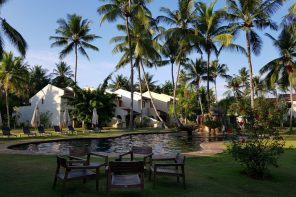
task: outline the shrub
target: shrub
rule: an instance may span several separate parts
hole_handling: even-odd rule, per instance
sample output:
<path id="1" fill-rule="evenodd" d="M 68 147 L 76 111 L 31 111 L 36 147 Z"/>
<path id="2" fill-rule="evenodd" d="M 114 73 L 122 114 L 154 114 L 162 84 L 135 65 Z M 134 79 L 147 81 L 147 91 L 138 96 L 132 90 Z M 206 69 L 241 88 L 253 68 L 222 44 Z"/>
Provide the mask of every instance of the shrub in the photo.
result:
<path id="1" fill-rule="evenodd" d="M 194 123 L 189 123 L 182 125 L 176 129 L 178 129 L 178 131 L 191 131 L 189 132 L 196 130 L 197 129 L 197 125 Z"/>
<path id="2" fill-rule="evenodd" d="M 277 135 L 270 136 L 272 135 L 257 135 L 251 136 L 247 139 L 237 140 L 233 140 L 231 144 L 229 145 L 228 149 L 231 154 L 235 160 L 240 162 L 240 164 L 244 166 L 244 172 L 249 176 L 259 179 L 265 178 L 268 172 L 268 167 L 270 166 L 279 167 L 277 162 L 280 155 L 284 152 L 284 147 L 283 149 L 285 143 L 282 137 Z"/>
<path id="3" fill-rule="evenodd" d="M 51 121 L 52 113 L 48 111 L 47 111 L 43 113 L 41 111 L 40 116 L 40 124 L 47 128 L 51 126 Z"/>

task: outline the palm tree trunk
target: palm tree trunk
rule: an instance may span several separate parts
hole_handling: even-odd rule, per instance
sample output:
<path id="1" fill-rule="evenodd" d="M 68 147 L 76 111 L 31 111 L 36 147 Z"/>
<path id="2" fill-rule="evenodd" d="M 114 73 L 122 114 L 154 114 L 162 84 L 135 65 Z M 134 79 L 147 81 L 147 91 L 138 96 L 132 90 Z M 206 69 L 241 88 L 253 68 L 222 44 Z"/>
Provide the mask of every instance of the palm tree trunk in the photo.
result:
<path id="1" fill-rule="evenodd" d="M 216 103 L 218 103 L 218 98 L 217 91 L 216 78 L 214 80 L 215 89 Z"/>
<path id="2" fill-rule="evenodd" d="M 8 93 L 7 89 L 6 88 L 5 93 L 6 104 L 7 116 L 7 125 L 10 129 L 10 119 L 9 108 Z"/>
<path id="3" fill-rule="evenodd" d="M 126 17 L 126 28 L 128 36 L 129 51 L 130 59 L 130 79 L 131 85 L 130 83 L 131 95 L 130 112 L 129 129 L 132 130 L 134 128 L 133 123 L 133 104 L 134 90 L 133 85 L 134 87 L 134 76 L 133 63 L 132 56 L 133 58 L 132 52 L 131 41 L 130 34 L 129 23 L 129 19 L 127 15 Z M 130 0 L 129 2 L 129 7 L 130 5 Z"/>
<path id="4" fill-rule="evenodd" d="M 179 128 L 182 125 L 179 120 L 176 113 L 176 94 L 178 82 L 180 70 L 181 64 L 179 61 L 178 66 L 176 80 L 173 92 L 173 110 L 176 123 Z"/>
<path id="5" fill-rule="evenodd" d="M 139 66 L 136 68 L 138 69 L 138 73 L 139 85 L 141 100 L 140 109 L 140 120 L 142 126 L 143 123 L 143 101 L 142 90 L 141 75 L 141 71 Z"/>
<path id="6" fill-rule="evenodd" d="M 290 76 L 290 99 L 291 103 L 290 114 L 290 123 L 289 128 L 290 126 L 289 130 L 291 134 L 293 130 L 292 124 L 293 122 L 293 89 L 292 80 Z"/>
<path id="7" fill-rule="evenodd" d="M 175 64 L 171 63 L 171 71 L 172 83 L 173 89 L 175 85 L 174 76 L 174 65 Z"/>
<path id="8" fill-rule="evenodd" d="M 155 106 L 152 95 L 150 91 L 150 90 L 146 77 L 144 67 L 142 61 L 141 62 L 141 66 L 143 73 L 144 78 L 147 88 L 148 91 L 151 99 L 151 103 L 156 114 L 156 115 L 161 122 L 164 127 L 167 128 L 168 128 L 168 127 L 158 113 L 158 112 Z"/>
<path id="9" fill-rule="evenodd" d="M 207 52 L 207 102 L 208 112 L 210 109 L 210 97 L 209 86 L 209 82 L 210 68 L 210 52 Z"/>
<path id="10" fill-rule="evenodd" d="M 246 32 L 247 48 L 248 61 L 249 67 L 249 72 L 250 86 L 251 106 L 253 110 L 254 108 L 254 88 L 252 72 L 251 54 L 250 43 L 250 38 L 248 32 Z"/>
<path id="11" fill-rule="evenodd" d="M 202 116 L 204 114 L 203 107 L 201 99 L 201 96 L 199 91 L 200 83 L 200 78 L 196 87 L 198 96 L 198 101 L 200 105 Z"/>
<path id="12" fill-rule="evenodd" d="M 77 65 L 78 59 L 77 48 L 77 44 L 75 44 L 75 68 L 74 81 L 76 86 L 77 84 L 76 85 L 77 82 Z"/>

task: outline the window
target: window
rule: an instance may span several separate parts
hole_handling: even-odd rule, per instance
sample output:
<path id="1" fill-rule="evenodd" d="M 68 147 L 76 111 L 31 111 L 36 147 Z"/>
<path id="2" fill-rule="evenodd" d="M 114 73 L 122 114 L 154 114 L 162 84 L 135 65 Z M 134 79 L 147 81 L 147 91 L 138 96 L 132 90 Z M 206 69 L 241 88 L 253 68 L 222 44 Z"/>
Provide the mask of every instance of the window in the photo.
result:
<path id="1" fill-rule="evenodd" d="M 41 100 L 41 104 L 44 104 L 44 99 L 42 98 Z"/>

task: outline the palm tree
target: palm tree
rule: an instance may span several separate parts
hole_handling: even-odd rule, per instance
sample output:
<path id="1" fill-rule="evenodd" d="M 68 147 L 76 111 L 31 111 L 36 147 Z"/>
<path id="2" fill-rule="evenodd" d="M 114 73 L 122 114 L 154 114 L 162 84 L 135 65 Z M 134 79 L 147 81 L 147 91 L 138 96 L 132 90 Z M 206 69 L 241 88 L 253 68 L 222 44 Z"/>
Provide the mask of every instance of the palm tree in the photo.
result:
<path id="1" fill-rule="evenodd" d="M 259 70 L 262 75 L 266 74 L 266 81 L 273 83 L 277 82 L 284 85 L 290 84 L 290 95 L 291 105 L 292 107 L 293 99 L 293 75 L 296 66 L 293 60 L 296 56 L 296 37 L 291 34 L 288 28 L 284 27 L 277 39 L 269 34 L 265 34 L 272 40 L 274 46 L 278 51 L 281 57 L 276 58 L 265 65 Z M 291 107 L 290 114 L 290 132 L 292 132 L 292 123 L 293 111 Z"/>
<path id="2" fill-rule="evenodd" d="M 227 85 L 225 85 L 225 88 L 228 89 L 224 94 L 225 95 L 229 96 L 228 97 L 232 95 L 237 99 L 242 96 L 242 91 L 240 90 L 242 86 L 241 85 L 241 81 L 239 77 L 234 77 L 230 79 L 229 79 L 227 83 Z"/>
<path id="3" fill-rule="evenodd" d="M 27 48 L 27 44 L 25 40 L 20 33 L 11 26 L 4 18 L 0 17 L 1 25 L 0 23 L 1 29 L 2 35 L 1 35 L 0 36 L 1 43 L 0 41 L 0 59 L 2 59 L 2 57 L 4 50 L 4 38 L 1 36 L 3 35 L 5 35 L 12 44 L 13 45 L 15 46 L 22 56 L 25 56 Z M 2 6 L 9 0 L 1 0 L 0 3 L 0 8 L 2 8 Z"/>
<path id="4" fill-rule="evenodd" d="M 30 88 L 29 97 L 31 97 L 32 96 L 44 87 L 51 82 L 50 76 L 46 73 L 49 72 L 40 65 L 36 65 L 31 68 L 30 69 L 30 78 L 29 83 L 30 85 L 29 90 Z"/>
<path id="5" fill-rule="evenodd" d="M 171 27 L 165 31 L 158 37 L 164 37 L 166 41 L 165 47 L 167 51 L 173 53 L 170 55 L 166 55 L 170 60 L 171 64 L 177 63 L 177 71 L 176 80 L 171 80 L 174 86 L 173 101 L 173 111 L 174 117 L 178 126 L 178 127 L 182 125 L 177 117 L 176 110 L 176 93 L 178 85 L 179 76 L 181 64 L 185 64 L 186 54 L 193 50 L 193 46 L 196 46 L 197 38 L 192 24 L 194 20 L 195 16 L 194 5 L 194 0 L 178 0 L 178 5 L 177 10 L 173 11 L 167 8 L 161 7 L 160 11 L 166 15 L 157 17 L 158 22 L 163 22 L 169 25 Z M 177 51 L 175 50 L 171 50 L 172 47 L 176 47 Z M 195 48 L 199 51 L 199 47 Z M 173 66 L 172 68 L 172 74 L 173 72 Z"/>
<path id="6" fill-rule="evenodd" d="M 207 78 L 208 76 L 207 85 L 207 92 L 209 93 L 209 86 L 210 80 L 209 82 L 210 72 L 210 63 L 211 53 L 213 52 L 217 53 L 218 49 L 217 48 L 217 43 L 227 46 L 232 43 L 233 36 L 230 31 L 230 27 L 223 24 L 226 18 L 226 13 L 225 9 L 221 9 L 214 11 L 214 7 L 218 0 L 214 0 L 209 6 L 202 2 L 197 2 L 196 5 L 197 14 L 196 25 L 196 30 L 200 38 L 200 47 L 204 50 L 207 55 Z M 210 105 L 209 98 L 210 95 L 208 94 L 208 109 L 210 109 Z"/>
<path id="7" fill-rule="evenodd" d="M 218 101 L 217 89 L 216 82 L 217 78 L 220 77 L 228 80 L 229 79 L 232 77 L 226 73 L 229 71 L 229 70 L 226 64 L 220 64 L 219 65 L 218 60 L 213 60 L 215 61 L 212 61 L 210 69 L 210 78 L 212 78 L 215 88 L 216 100 L 217 103 Z"/>
<path id="8" fill-rule="evenodd" d="M 247 68 L 245 67 L 242 68 L 238 71 L 239 75 L 240 76 L 238 76 L 242 84 L 242 86 L 244 89 L 245 96 L 246 95 L 250 94 L 249 93 L 250 82 L 249 79 L 249 72 Z"/>
<path id="9" fill-rule="evenodd" d="M 109 87 L 114 90 L 122 89 L 127 90 L 129 91 L 130 89 L 129 81 L 128 81 L 127 77 L 126 77 L 122 75 L 117 75 L 114 80 L 111 80 L 111 85 L 110 83 Z"/>
<path id="10" fill-rule="evenodd" d="M 173 87 L 174 87 L 171 81 L 167 80 L 160 86 L 160 90 L 159 92 L 164 94 L 171 95 L 169 96 L 173 95 Z"/>
<path id="11" fill-rule="evenodd" d="M 244 31 L 245 33 L 247 45 L 247 55 L 249 67 L 250 89 L 251 103 L 251 107 L 254 108 L 254 93 L 253 74 L 253 70 L 251 58 L 251 50 L 255 55 L 259 55 L 261 50 L 262 41 L 259 35 L 255 32 L 255 28 L 260 30 L 269 27 L 272 29 L 277 29 L 276 24 L 270 19 L 272 14 L 274 14 L 279 7 L 283 4 L 284 0 L 250 0 L 246 1 L 238 0 L 226 0 L 228 7 L 228 15 L 231 19 L 235 21 L 232 25 L 235 29 Z"/>
<path id="12" fill-rule="evenodd" d="M 28 85 L 29 73 L 26 66 L 24 65 L 23 60 L 22 58 L 18 57 L 14 57 L 14 56 L 11 51 L 10 53 L 4 52 L 3 57 L 1 62 L 0 73 L 0 84 L 1 88 L 5 93 L 6 106 L 7 114 L 7 126 L 10 127 L 10 123 L 9 102 L 9 94 L 13 94 L 19 96 L 21 96 L 26 95 L 25 94 L 28 89 Z"/>
<path id="13" fill-rule="evenodd" d="M 91 22 L 86 19 L 82 19 L 82 17 L 75 14 L 67 14 L 67 20 L 63 19 L 59 19 L 57 22 L 59 26 L 56 30 L 56 34 L 59 36 L 51 36 L 50 39 L 55 41 L 51 45 L 51 47 L 65 47 L 60 53 L 60 58 L 63 58 L 73 51 L 74 51 L 75 55 L 74 83 L 77 83 L 77 71 L 78 55 L 78 51 L 89 60 L 89 57 L 84 49 L 91 49 L 95 51 L 100 51 L 97 47 L 89 43 L 100 37 L 93 34 L 89 34 Z"/>
<path id="14" fill-rule="evenodd" d="M 158 82 L 153 80 L 153 75 L 149 74 L 150 73 L 145 73 L 145 74 L 144 78 L 145 77 L 147 81 L 147 84 L 150 90 L 153 91 L 154 91 L 155 87 L 156 89 L 156 83 Z M 148 88 L 146 86 L 145 80 L 142 79 L 139 85 L 138 83 L 138 85 L 139 87 L 141 83 L 142 91 L 143 92 L 149 91 L 148 90 Z"/>
<path id="15" fill-rule="evenodd" d="M 196 91 L 197 96 L 199 104 L 201 109 L 201 113 L 204 114 L 203 106 L 202 103 L 201 99 L 201 95 L 199 94 L 200 84 L 203 78 L 206 74 L 206 69 L 207 63 L 201 58 L 199 59 L 194 60 L 196 61 L 191 60 L 188 65 L 187 63 L 185 67 L 187 74 L 188 80 L 190 84 L 195 85 Z"/>
<path id="16" fill-rule="evenodd" d="M 70 66 L 65 62 L 62 61 L 62 62 L 56 64 L 56 68 L 53 71 L 52 76 L 54 76 L 53 81 L 52 79 L 52 84 L 57 86 L 61 88 L 65 88 L 70 85 L 74 81 L 72 80 L 73 74 L 73 73 Z"/>
<path id="17" fill-rule="evenodd" d="M 149 3 L 153 0 L 108 0 L 109 3 L 106 4 L 99 7 L 97 11 L 100 15 L 103 15 L 100 21 L 100 24 L 107 20 L 110 22 L 114 22 L 115 21 L 119 18 L 125 20 L 125 27 L 127 35 L 129 53 L 130 69 L 130 76 L 131 94 L 130 113 L 129 128 L 133 130 L 133 101 L 134 87 L 133 89 L 134 83 L 133 57 L 132 50 L 132 40 L 130 36 L 130 31 L 129 24 L 131 19 L 135 21 L 137 16 L 144 23 L 148 24 L 147 19 L 149 19 L 150 18 L 145 16 L 147 15 L 151 15 L 146 6 L 146 3 Z M 101 0 L 105 2 L 107 0 Z"/>

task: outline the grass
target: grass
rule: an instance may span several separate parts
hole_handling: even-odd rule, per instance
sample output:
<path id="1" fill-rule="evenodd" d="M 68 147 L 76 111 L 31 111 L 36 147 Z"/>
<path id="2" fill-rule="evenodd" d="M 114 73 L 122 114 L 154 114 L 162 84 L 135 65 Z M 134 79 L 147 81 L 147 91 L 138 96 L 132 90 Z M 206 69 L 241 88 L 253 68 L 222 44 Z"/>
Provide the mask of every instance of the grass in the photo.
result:
<path id="1" fill-rule="evenodd" d="M 270 168 L 271 179 L 262 181 L 253 179 L 241 174 L 242 167 L 231 158 L 230 154 L 224 153 L 209 157 L 197 157 L 187 158 L 186 163 L 186 176 L 187 189 L 184 190 L 181 183 L 176 183 L 176 178 L 170 177 L 159 177 L 157 180 L 156 188 L 153 188 L 153 184 L 145 176 L 145 197 L 163 197 L 167 196 L 171 197 L 214 196 L 224 197 L 238 196 L 242 197 L 247 196 L 261 197 L 268 196 L 281 196 L 290 197 L 295 196 L 296 190 L 295 184 L 296 176 L 296 149 L 291 147 L 296 147 L 296 135 L 285 135 L 286 143 L 286 151 L 280 158 L 279 162 L 280 168 Z M 16 155 L 0 154 L 0 196 L 19 197 L 27 196 L 38 197 L 40 196 L 45 197 L 60 196 L 61 186 L 59 183 L 55 191 L 51 189 L 56 165 L 55 156 L 25 155 Z M 101 176 L 100 181 L 100 192 L 95 192 L 95 181 L 88 181 L 85 185 L 80 181 L 69 182 L 66 187 L 67 196 L 75 197 L 90 196 L 107 196 L 105 189 L 105 176 Z M 78 137 L 103 137 L 112 136 L 129 132 L 124 130 L 109 130 L 98 134 L 79 134 Z M 139 190 L 121 190 L 113 191 L 112 196 L 131 197 L 135 197 L 140 195 Z M 31 140 L 33 137 L 21 137 L 23 138 L 11 139 L 1 138 L 0 143 L 12 142 Z M 153 129 L 144 129 L 131 132 L 161 132 L 161 130 Z M 41 140 L 52 138 L 50 137 L 36 137 Z M 67 138 L 72 136 L 57 136 Z"/>
<path id="2" fill-rule="evenodd" d="M 296 164 L 296 149 L 288 149 L 280 159 L 280 168 L 271 168 L 272 179 L 267 181 L 254 180 L 245 176 L 240 173 L 241 168 L 229 155 L 225 153 L 210 157 L 202 157 L 188 158 L 186 162 L 187 189 L 183 190 L 182 183 L 178 184 L 175 178 L 171 177 L 160 177 L 157 181 L 156 188 L 153 188 L 152 182 L 145 178 L 145 196 L 161 197 L 168 196 L 172 197 L 211 196 L 241 196 L 283 196 L 287 197 L 291 196 L 295 196 L 296 190 L 295 184 L 296 176 L 295 166 Z M 7 155 L 0 155 L 1 159 L 0 166 L 0 196 L 8 196 L 12 197 L 25 196 L 39 196 L 46 197 L 59 196 L 61 187 L 59 183 L 55 191 L 51 189 L 56 162 L 54 156 L 43 156 Z M 105 177 L 100 178 L 100 192 L 95 192 L 95 181 L 88 181 L 85 185 L 80 181 L 69 182 L 66 187 L 68 195 L 73 197 L 86 196 L 106 196 L 105 187 Z M 140 196 L 138 190 L 116 190 L 112 196 Z"/>

